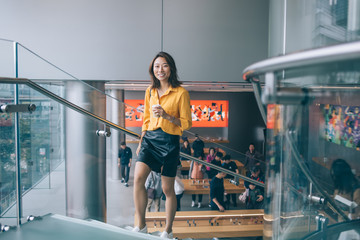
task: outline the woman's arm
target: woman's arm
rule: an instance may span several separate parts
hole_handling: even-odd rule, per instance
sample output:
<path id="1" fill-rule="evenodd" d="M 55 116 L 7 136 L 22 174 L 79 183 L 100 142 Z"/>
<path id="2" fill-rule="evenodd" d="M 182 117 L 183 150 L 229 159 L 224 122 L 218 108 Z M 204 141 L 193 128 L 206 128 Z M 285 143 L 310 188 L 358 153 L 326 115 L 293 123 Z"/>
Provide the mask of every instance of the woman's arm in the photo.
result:
<path id="1" fill-rule="evenodd" d="M 180 119 L 179 119 L 174 116 L 172 116 L 168 114 L 164 111 L 163 110 L 163 114 L 161 116 L 165 119 L 171 122 L 176 125 L 181 127 L 181 123 Z"/>
<path id="2" fill-rule="evenodd" d="M 138 146 L 136 152 L 136 154 L 138 157 L 141 147 L 142 140 L 144 136 L 146 133 L 146 131 L 143 131 L 140 138 Z"/>

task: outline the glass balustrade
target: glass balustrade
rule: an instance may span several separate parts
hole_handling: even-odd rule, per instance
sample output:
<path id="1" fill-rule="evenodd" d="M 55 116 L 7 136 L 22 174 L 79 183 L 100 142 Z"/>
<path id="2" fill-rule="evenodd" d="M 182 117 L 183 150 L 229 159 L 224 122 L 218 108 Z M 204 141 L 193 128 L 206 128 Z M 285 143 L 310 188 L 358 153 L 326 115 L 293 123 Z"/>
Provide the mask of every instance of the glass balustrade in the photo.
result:
<path id="1" fill-rule="evenodd" d="M 339 45 L 338 49 L 352 47 L 347 54 L 343 53 L 333 54 L 337 47 L 309 52 L 308 61 L 318 58 L 317 62 L 309 64 L 304 56 L 305 52 L 263 61 L 248 68 L 245 72 L 245 79 L 252 81 L 261 77 L 265 79 L 265 86 L 262 92 L 262 98 L 257 100 L 266 108 L 267 116 L 267 134 L 266 157 L 267 166 L 266 181 L 266 198 L 264 234 L 265 239 L 297 239 L 301 238 L 322 239 L 326 235 L 331 239 L 358 239 L 360 227 L 359 221 L 360 215 L 359 203 L 360 185 L 360 140 L 359 136 L 360 104 L 360 58 L 358 43 Z M 327 53 L 321 57 L 317 54 L 328 49 Z M 289 56 L 294 60 L 292 65 L 286 60 Z M 273 64 L 278 60 L 284 64 Z M 346 59 L 347 55 L 352 60 Z"/>
<path id="2" fill-rule="evenodd" d="M 19 144 L 22 200 L 21 207 L 21 218 L 30 215 L 42 215 L 50 212 L 66 215 L 65 173 L 66 169 L 65 156 L 66 140 L 66 111 L 74 111 L 43 94 L 24 84 L 18 84 L 18 104 L 35 104 L 36 110 L 32 112 L 19 112 Z M 113 97 L 104 93 L 104 84 L 96 81 L 86 82 L 80 81 L 70 74 L 57 67 L 20 44 L 16 45 L 10 41 L 0 41 L 0 47 L 4 54 L 0 58 L 2 65 L 0 77 L 10 77 L 31 78 L 33 82 L 52 94 L 66 100 L 70 105 L 85 109 L 92 116 L 98 116 L 108 122 L 107 117 L 117 124 L 124 126 L 124 119 L 123 119 L 125 107 L 124 103 Z M 1 169 L 0 179 L 1 185 L 0 197 L 1 201 L 0 215 L 2 224 L 16 225 L 17 214 L 16 209 L 16 192 L 15 125 L 14 113 L 0 113 L 1 119 L 0 132 L 3 150 L 0 157 Z M 6 84 L 0 83 L 0 105 L 8 105 L 15 104 L 15 84 Z M 110 129 L 106 124 L 98 124 L 98 120 L 91 119 L 87 121 L 97 122 L 99 133 L 107 134 L 111 133 L 118 138 L 126 139 L 124 134 Z M 109 158 L 116 160 L 120 140 L 116 140 L 116 145 L 108 148 Z M 105 103 L 110 107 L 116 108 L 119 114 L 106 116 Z M 44 202 L 33 202 L 40 199 L 44 191 L 51 192 L 51 199 L 44 198 Z M 136 142 L 136 132 L 134 136 L 128 135 L 127 140 L 131 142 Z M 84 118 L 80 113 L 74 118 Z M 94 138 L 104 137 L 98 136 L 94 130 Z M 103 104 L 103 110 L 96 104 Z M 31 66 L 25 63 L 32 62 Z M 112 140 L 108 140 L 110 146 Z"/>
<path id="3" fill-rule="evenodd" d="M 32 112 L 19 112 L 19 142 L 21 177 L 21 218 L 23 223 L 28 215 L 43 215 L 50 212 L 68 216 L 66 192 L 72 187 L 68 185 L 66 176 L 69 166 L 68 161 L 80 161 L 74 156 L 67 156 L 65 150 L 70 139 L 75 139 L 77 133 L 71 132 L 67 127 L 80 119 L 89 127 L 90 137 L 84 139 L 85 143 L 91 146 L 93 139 L 103 138 L 106 142 L 106 183 L 109 189 L 115 189 L 119 184 L 120 175 L 117 163 L 117 154 L 120 142 L 126 139 L 127 145 L 132 149 L 134 155 L 138 142 L 138 135 L 141 131 L 140 127 L 128 127 L 124 129 L 118 129 L 118 125 L 124 127 L 126 118 L 133 118 L 137 121 L 141 121 L 141 109 L 124 103 L 124 90 L 108 88 L 103 81 L 82 81 L 34 53 L 20 44 L 17 48 L 17 53 L 12 64 L 16 63 L 9 72 L 2 72 L 3 76 L 8 77 L 30 78 L 31 84 L 18 84 L 18 98 L 19 104 L 35 104 L 36 110 Z M 1 156 L 2 173 L 1 178 L 1 224 L 16 225 L 17 214 L 16 209 L 16 187 L 15 144 L 16 138 L 14 128 L 16 123 L 14 119 L 15 113 L 0 113 L 2 121 L 1 134 L 2 145 L 6 150 Z M 108 223 L 118 226 L 134 225 L 133 213 L 135 208 L 119 208 L 119 201 L 132 202 L 132 191 L 128 188 L 106 193 L 106 199 Z M 0 104 L 15 104 L 15 84 L 0 83 Z M 219 149 L 225 154 L 229 154 L 240 163 L 245 160 L 245 153 L 229 148 L 224 144 L 213 142 L 205 144 Z M 85 151 L 79 153 L 89 159 L 95 158 Z M 14 44 L 6 42 L 6 48 L 14 49 Z M 187 131 L 188 138 L 193 138 L 194 133 Z M 28 67 L 25 63 L 31 62 L 32 66 Z M 200 136 L 205 142 L 209 140 Z M 133 116 L 130 112 L 137 112 Z M 43 198 L 45 201 L 36 201 Z M 41 89 L 37 90 L 38 85 Z"/>
<path id="4" fill-rule="evenodd" d="M 50 173 L 63 172 L 64 152 L 64 140 L 60 133 L 63 132 L 64 121 L 63 116 L 64 110 L 60 103 L 55 102 L 24 85 L 19 85 L 19 104 L 34 104 L 37 109 L 33 112 L 19 112 L 19 140 L 21 192 L 23 194 L 30 192 L 27 196 L 31 195 L 42 189 L 52 189 L 51 177 Z M 16 201 L 16 181 L 15 144 L 16 140 L 15 131 L 15 113 L 10 113 L 5 112 L 0 113 L 1 119 L 0 133 L 2 142 L 1 161 L 1 217 L 10 220 L 17 217 L 14 205 Z M 1 105 L 10 105 L 14 104 L 14 84 L 0 84 L 0 98 Z M 24 214 L 26 211 L 26 207 L 33 205 L 24 198 Z M 63 191 L 63 197 L 65 192 Z"/>

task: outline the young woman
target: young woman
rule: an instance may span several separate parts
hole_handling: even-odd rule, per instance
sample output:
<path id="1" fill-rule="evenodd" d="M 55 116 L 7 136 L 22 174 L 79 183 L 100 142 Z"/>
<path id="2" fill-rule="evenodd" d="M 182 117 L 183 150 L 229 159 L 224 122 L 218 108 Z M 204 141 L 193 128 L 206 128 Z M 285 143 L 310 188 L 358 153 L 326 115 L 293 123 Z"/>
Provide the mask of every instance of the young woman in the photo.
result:
<path id="1" fill-rule="evenodd" d="M 180 151 L 179 140 L 184 130 L 190 129 L 192 123 L 189 94 L 185 89 L 181 87 L 181 83 L 178 79 L 177 70 L 174 60 L 168 53 L 160 52 L 155 57 L 150 64 L 149 71 L 151 79 L 151 85 L 146 91 L 145 96 L 144 117 L 141 137 L 138 147 L 136 151 L 138 158 L 135 168 L 134 181 L 134 190 L 135 214 L 139 225 L 134 227 L 133 231 L 142 232 L 147 233 L 147 228 L 145 222 L 145 211 L 147 203 L 147 195 L 145 187 L 145 182 L 151 170 L 162 173 L 162 186 L 166 199 L 165 209 L 166 213 L 166 225 L 165 230 L 160 237 L 165 238 L 172 238 L 172 226 L 176 211 L 177 202 L 174 190 L 174 182 L 176 174 Z"/>
<path id="2" fill-rule="evenodd" d="M 207 156 L 206 162 L 211 163 L 215 158 L 216 154 L 215 149 L 214 147 L 210 147 L 209 150 L 209 154 Z M 207 166 L 206 167 L 206 171 L 208 178 L 212 179 L 210 178 L 211 174 L 211 168 Z"/>
<path id="3" fill-rule="evenodd" d="M 181 148 L 181 152 L 182 152 L 191 156 L 191 149 L 190 144 L 188 140 L 189 139 L 185 139 L 183 142 L 183 144 Z M 187 158 L 183 158 L 182 156 L 181 160 L 188 160 Z"/>

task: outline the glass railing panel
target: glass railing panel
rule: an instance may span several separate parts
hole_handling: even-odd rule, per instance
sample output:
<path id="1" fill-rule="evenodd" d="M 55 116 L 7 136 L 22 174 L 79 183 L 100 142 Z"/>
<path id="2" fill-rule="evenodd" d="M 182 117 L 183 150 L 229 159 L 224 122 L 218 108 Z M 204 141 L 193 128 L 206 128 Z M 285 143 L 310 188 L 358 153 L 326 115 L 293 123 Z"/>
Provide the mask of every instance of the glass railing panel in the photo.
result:
<path id="1" fill-rule="evenodd" d="M 14 45 L 15 50 L 17 49 L 16 53 L 13 57 L 16 61 L 12 64 L 17 64 L 17 71 L 18 77 L 41 80 L 42 79 L 50 79 L 54 80 L 59 79 L 75 79 L 75 77 L 55 64 L 53 64 L 54 60 L 50 59 L 43 55 L 37 53 L 37 52 L 33 51 L 20 43 Z"/>
<path id="2" fill-rule="evenodd" d="M 92 106 L 96 104 L 97 101 L 107 100 L 123 102 L 105 94 L 105 81 L 97 81 L 93 80 L 87 81 L 82 81 L 64 69 L 54 64 L 53 62 L 19 43 L 17 46 L 18 51 L 16 62 L 18 71 L 17 76 L 21 78 L 27 78 L 39 85 L 48 91 L 92 113 L 106 119 L 105 115 L 101 116 L 95 112 Z"/>
<path id="3" fill-rule="evenodd" d="M 62 106 L 48 98 L 24 85 L 19 85 L 19 104 L 34 104 L 37 109 L 33 112 L 19 112 L 19 143 L 21 182 L 21 193 L 24 197 L 22 203 L 23 207 L 22 216 L 26 216 L 34 214 L 26 210 L 28 206 L 32 206 L 36 201 L 43 204 L 41 213 L 45 215 L 47 206 L 39 196 L 34 202 L 34 195 L 41 194 L 42 188 L 50 191 L 54 191 L 54 182 L 51 181 L 53 174 L 63 175 L 60 181 L 64 183 L 64 131 L 64 111 Z M 16 224 L 16 210 L 15 205 L 16 201 L 15 154 L 15 145 L 16 137 L 14 133 L 15 123 L 13 120 L 10 125 L 4 123 L 1 127 L 2 140 L 5 143 L 0 145 L 7 148 L 2 153 L 2 193 L 1 200 L 2 204 L 1 215 L 3 225 L 7 220 L 12 225 Z M 14 85 L 0 84 L 2 90 L 2 101 L 10 104 L 14 103 Z M 63 206 L 59 213 L 65 213 L 65 203 L 64 200 L 65 192 L 62 188 L 62 193 L 63 199 L 59 199 Z M 15 113 L 1 113 L 2 119 L 7 118 L 14 118 Z M 8 166 L 12 165 L 11 170 L 11 178 L 8 172 Z M 9 201 L 9 196 L 13 196 L 10 200 Z M 12 188 L 5 187 L 12 186 Z M 58 177 L 56 181 L 59 181 Z"/>
<path id="4" fill-rule="evenodd" d="M 360 203 L 355 196 L 360 193 L 360 164 L 358 160 L 360 156 L 360 129 L 358 125 L 360 118 L 360 104 L 359 60 L 353 60 L 293 69 L 275 72 L 276 86 L 275 90 L 272 94 L 276 98 L 267 98 L 278 104 L 267 104 L 267 135 L 266 160 L 268 165 L 266 177 L 267 189 L 267 200 L 265 212 L 264 238 L 282 239 L 301 238 L 318 229 L 359 218 L 360 208 L 354 207 Z"/>
<path id="5" fill-rule="evenodd" d="M 15 152 L 14 118 L 13 114 L 0 113 L 0 149 L 0 183 L 0 212 L 3 213 L 15 202 L 16 198 L 15 171 L 16 167 L 15 166 L 16 161 Z M 12 84 L 0 84 L 0 105 L 7 104 L 13 104 L 14 102 L 13 92 L 14 88 Z"/>
<path id="6" fill-rule="evenodd" d="M 121 141 L 126 141 L 133 150 L 134 155 L 138 143 L 136 137 L 127 136 L 123 133 L 113 129 L 106 129 L 105 125 L 82 114 L 69 109 L 26 86 L 19 85 L 19 104 L 35 104 L 37 108 L 33 113 L 19 113 L 20 133 L 21 172 L 22 212 L 23 222 L 27 216 L 32 215 L 36 216 L 46 214 L 50 212 L 66 215 L 65 172 L 65 137 L 75 138 L 81 141 L 94 142 L 90 139 L 83 139 L 84 136 L 78 136 L 78 132 L 65 132 L 65 116 L 71 114 L 73 120 L 84 119 L 86 125 L 99 126 L 89 133 L 92 138 L 97 139 L 102 138 L 108 142 L 108 175 L 111 183 L 119 184 L 120 174 L 117 158 Z M 15 180 L 14 153 L 4 151 L 1 157 L 3 170 L 2 175 L 2 203 L 7 202 L 6 208 L 2 213 L 1 220 L 2 224 L 16 225 L 16 210 L 15 205 L 16 199 L 15 188 L 16 178 Z M 10 143 L 1 145 L 14 152 L 14 129 L 5 130 L 5 126 L 1 126 L 1 139 L 5 139 Z M 12 103 L 14 97 L 13 92 L 14 85 L 1 84 L 2 102 Z M 133 225 L 133 218 L 128 215 L 133 215 L 134 209 L 130 208 L 127 212 L 110 218 L 116 219 L 120 216 L 122 220 L 115 225 Z M 113 213 L 115 209 L 125 211 L 118 207 L 118 201 L 113 201 L 110 195 L 109 200 L 109 214 Z M 128 192 L 122 200 L 128 202 L 132 202 L 132 189 L 128 188 Z M 96 130 L 105 130 L 111 133 L 111 137 L 98 136 Z M 79 154 L 89 160 L 97 157 L 88 152 L 80 152 Z M 62 95 L 63 87 L 52 85 L 52 91 Z M 68 156 L 66 161 L 71 162 L 80 161 L 74 157 Z M 7 200 L 3 197 L 8 190 L 13 199 Z M 2 113 L 2 120 L 6 114 L 12 117 L 14 113 Z M 5 189 L 6 183 L 13 187 Z M 10 169 L 10 173 L 6 173 L 6 169 Z M 123 192 L 116 192 L 121 196 Z M 99 96 L 94 98 L 99 101 Z M 108 195 L 114 194 L 109 191 Z"/>

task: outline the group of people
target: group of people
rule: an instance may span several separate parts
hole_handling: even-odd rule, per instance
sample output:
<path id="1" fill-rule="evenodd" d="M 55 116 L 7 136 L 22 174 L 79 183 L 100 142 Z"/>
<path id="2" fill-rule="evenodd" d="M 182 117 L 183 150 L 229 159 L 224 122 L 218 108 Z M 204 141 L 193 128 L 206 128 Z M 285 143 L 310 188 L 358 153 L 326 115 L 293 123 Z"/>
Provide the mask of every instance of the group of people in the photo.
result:
<path id="1" fill-rule="evenodd" d="M 192 161 L 190 165 L 189 171 L 182 171 L 182 175 L 184 176 L 188 175 L 189 178 L 199 180 L 204 179 L 206 174 L 208 179 L 210 179 L 210 200 L 209 207 L 214 210 L 218 210 L 222 211 L 230 206 L 230 198 L 234 207 L 237 207 L 237 199 L 236 194 L 227 194 L 223 186 L 223 179 L 230 179 L 234 177 L 232 175 L 220 172 L 216 169 L 204 165 L 200 162 Z M 228 154 L 224 156 L 222 152 L 218 151 L 213 147 L 209 147 L 209 152 L 205 159 L 204 147 L 205 145 L 196 133 L 192 148 L 187 138 L 183 138 L 183 143 L 180 151 L 192 156 L 192 151 L 194 157 L 212 164 L 234 172 L 239 173 L 238 167 Z M 246 157 L 244 165 L 248 171 L 247 176 L 248 177 L 264 184 L 264 178 L 260 167 L 261 163 L 261 155 L 256 151 L 253 143 L 250 143 L 249 150 L 246 154 Z M 244 183 L 247 190 L 246 205 L 247 209 L 256 209 L 263 208 L 264 191 L 263 188 L 247 182 Z M 193 193 L 192 198 L 191 207 L 195 207 L 202 208 L 202 194 L 194 195 Z M 186 158 L 182 158 L 182 160 L 187 160 Z"/>

